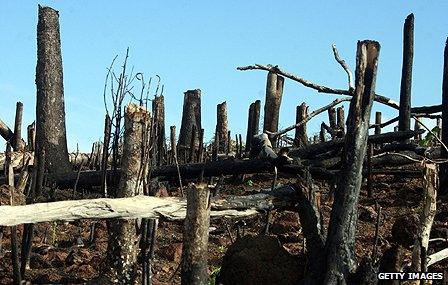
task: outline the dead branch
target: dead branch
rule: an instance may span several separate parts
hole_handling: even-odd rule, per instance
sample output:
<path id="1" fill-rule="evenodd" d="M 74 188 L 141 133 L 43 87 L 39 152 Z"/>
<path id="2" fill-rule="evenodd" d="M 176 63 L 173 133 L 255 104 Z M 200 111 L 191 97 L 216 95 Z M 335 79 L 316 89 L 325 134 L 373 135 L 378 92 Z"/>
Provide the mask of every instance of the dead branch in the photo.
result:
<path id="1" fill-rule="evenodd" d="M 353 91 L 355 87 L 354 84 L 352 72 L 350 70 L 346 62 L 340 56 L 337 49 L 335 44 L 333 44 L 332 47 L 335 59 L 341 66 L 347 74 L 348 78 L 348 81 L 349 91 Z"/>
<path id="2" fill-rule="evenodd" d="M 276 65 L 276 67 L 270 64 L 266 65 L 257 64 L 253 65 L 238 67 L 237 66 L 237 70 L 243 71 L 252 70 L 262 70 L 275 73 L 283 76 L 299 83 L 305 86 L 316 90 L 321 93 L 333 94 L 340 95 L 348 95 L 353 96 L 353 92 L 349 90 L 337 89 L 332 88 L 317 84 L 285 71 L 281 69 Z M 381 95 L 375 94 L 374 100 L 378 102 L 386 105 L 391 107 L 395 109 L 399 109 L 399 104 L 391 99 Z"/>

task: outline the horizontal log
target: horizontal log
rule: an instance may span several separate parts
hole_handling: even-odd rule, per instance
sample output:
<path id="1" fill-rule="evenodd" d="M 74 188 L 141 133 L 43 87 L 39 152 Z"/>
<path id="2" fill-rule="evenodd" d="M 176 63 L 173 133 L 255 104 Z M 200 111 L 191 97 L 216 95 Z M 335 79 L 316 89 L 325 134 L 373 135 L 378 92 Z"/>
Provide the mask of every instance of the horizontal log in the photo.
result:
<path id="1" fill-rule="evenodd" d="M 28 223 L 33 223 L 57 221 L 71 221 L 81 219 L 102 219 L 117 218 L 124 219 L 147 218 L 162 218 L 170 220 L 181 220 L 185 218 L 186 210 L 186 199 L 175 197 L 160 197 L 144 196 L 143 195 L 126 198 L 106 198 L 64 201 L 32 204 L 20 206 L 0 206 L 0 226 L 10 226 Z M 260 211 L 282 207 L 293 207 L 295 204 L 295 190 L 289 186 L 275 188 L 273 191 L 265 190 L 258 194 L 243 196 L 229 196 L 225 198 L 215 199 L 211 200 L 211 218 L 241 218 L 251 216 L 256 214 Z"/>
<path id="2" fill-rule="evenodd" d="M 419 107 L 415 107 L 411 108 L 411 113 L 416 114 L 431 114 L 439 112 L 442 112 L 442 106 L 440 103 L 439 105 L 423 106 Z"/>
<path id="3" fill-rule="evenodd" d="M 290 150 L 289 155 L 292 157 L 309 158 L 313 158 L 318 154 L 327 152 L 338 148 L 342 148 L 343 144 L 345 143 L 345 139 L 336 139 L 331 141 L 314 144 Z M 367 140 L 371 143 L 389 143 L 402 140 L 411 138 L 415 135 L 424 132 L 424 130 L 415 131 L 409 130 L 411 131 L 403 131 L 391 132 L 380 134 L 370 135 Z"/>

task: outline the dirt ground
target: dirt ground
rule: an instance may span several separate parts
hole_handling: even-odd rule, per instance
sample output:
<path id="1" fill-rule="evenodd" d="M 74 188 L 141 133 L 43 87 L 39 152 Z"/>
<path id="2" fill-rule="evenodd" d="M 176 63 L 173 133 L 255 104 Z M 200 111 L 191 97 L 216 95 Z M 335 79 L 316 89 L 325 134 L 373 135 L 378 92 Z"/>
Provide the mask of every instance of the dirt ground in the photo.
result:
<path id="1" fill-rule="evenodd" d="M 34 284 L 97 284 L 102 276 L 107 247 L 106 221 L 83 220 L 74 222 L 64 222 L 42 223 L 36 225 L 30 264 L 26 274 L 26 280 Z M 375 232 L 376 211 L 375 206 L 376 201 L 382 208 L 381 215 L 382 221 L 379 230 L 379 257 L 390 246 L 392 238 L 392 226 L 397 218 L 419 213 L 423 192 L 421 179 L 389 176 L 376 176 L 373 184 L 374 198 L 367 199 L 365 189 L 362 190 L 359 209 L 359 218 L 356 245 L 356 253 L 359 259 L 372 254 Z M 182 224 L 165 221 L 159 221 L 153 268 L 153 284 L 180 284 L 180 266 L 182 248 Z M 303 252 L 303 237 L 296 213 L 286 211 L 272 213 L 270 234 L 278 237 L 284 248 L 294 255 Z M 219 271 L 223 256 L 237 234 L 235 220 L 212 220 L 209 241 L 209 272 L 213 277 Z M 246 176 L 244 183 L 234 183 L 231 176 L 226 179 L 227 183 L 220 189 L 220 195 L 243 195 L 270 186 L 272 182 L 272 174 L 260 175 Z M 11 273 L 10 228 L 5 227 L 0 254 L 0 284 L 12 284 Z M 438 204 L 438 212 L 431 237 L 448 237 L 448 206 L 446 201 Z M 262 213 L 245 220 L 245 226 L 240 227 L 239 235 L 262 233 L 265 225 L 266 215 Z M 327 226 L 331 208 L 329 196 L 329 186 L 324 182 L 316 181 L 322 195 L 322 208 Z M 56 190 L 52 198 L 59 200 L 72 198 L 72 191 Z M 430 271 L 445 271 L 447 275 L 448 259 L 432 267 Z M 430 243 L 431 251 L 438 250 L 448 247 L 448 241 Z M 280 178 L 277 183 L 285 185 L 292 183 L 292 180 Z M 77 194 L 76 199 L 97 197 L 93 194 L 82 196 Z M 22 226 L 18 226 L 19 241 L 21 240 Z M 168 190 L 175 196 L 177 189 L 172 188 Z M 91 228 L 94 223 L 96 229 L 92 235 Z M 91 236 L 94 236 L 94 241 L 90 242 Z"/>

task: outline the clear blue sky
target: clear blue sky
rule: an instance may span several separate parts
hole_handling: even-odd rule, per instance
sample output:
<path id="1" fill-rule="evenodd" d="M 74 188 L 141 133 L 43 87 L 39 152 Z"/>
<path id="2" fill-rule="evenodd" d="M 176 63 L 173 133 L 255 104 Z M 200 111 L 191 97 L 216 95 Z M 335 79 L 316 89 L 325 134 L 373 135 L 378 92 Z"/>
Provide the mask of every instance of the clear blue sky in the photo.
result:
<path id="1" fill-rule="evenodd" d="M 61 31 L 67 127 L 69 149 L 74 150 L 78 141 L 82 151 L 89 151 L 91 143 L 101 137 L 105 112 L 102 97 L 106 69 L 116 54 L 122 56 L 130 46 L 130 63 L 136 71 L 143 72 L 146 78 L 159 74 L 165 87 L 166 125 L 180 125 L 184 90 L 202 88 L 202 102 L 203 124 L 207 138 L 212 137 L 216 121 L 216 104 L 227 100 L 229 111 L 229 123 L 232 133 L 246 133 L 248 105 L 257 98 L 264 101 L 266 73 L 261 71 L 236 72 L 236 67 L 255 63 L 276 64 L 289 71 L 312 81 L 337 88 L 347 88 L 346 75 L 333 58 L 331 44 L 335 43 L 353 71 L 357 40 L 370 39 L 380 41 L 381 47 L 376 91 L 398 101 L 402 58 L 402 33 L 404 20 L 411 11 L 415 14 L 415 49 L 412 105 L 437 104 L 441 102 L 443 50 L 448 31 L 448 1 L 170 1 L 17 1 L 3 0 L 0 9 L 0 117 L 12 127 L 16 101 L 24 102 L 24 123 L 28 124 L 35 119 L 35 83 L 37 4 L 47 5 L 59 10 Z M 337 96 L 321 94 L 286 80 L 280 118 L 280 127 L 286 127 L 295 121 L 295 106 L 305 101 L 314 109 L 333 100 Z M 381 109 L 386 118 L 394 117 L 396 111 L 376 105 L 374 110 Z M 325 115 L 310 122 L 310 135 L 314 132 L 322 119 L 327 119 Z"/>

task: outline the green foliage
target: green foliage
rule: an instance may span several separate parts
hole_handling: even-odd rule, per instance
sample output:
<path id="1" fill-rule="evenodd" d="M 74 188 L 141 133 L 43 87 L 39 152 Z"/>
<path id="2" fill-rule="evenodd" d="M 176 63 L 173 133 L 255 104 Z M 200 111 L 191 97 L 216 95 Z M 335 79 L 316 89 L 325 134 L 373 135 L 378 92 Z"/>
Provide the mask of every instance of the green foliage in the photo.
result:
<path id="1" fill-rule="evenodd" d="M 216 279 L 220 272 L 221 268 L 222 267 L 212 266 L 211 268 L 211 272 L 209 281 L 209 285 L 216 285 Z"/>
<path id="2" fill-rule="evenodd" d="M 227 251 L 227 247 L 223 245 L 220 245 L 218 248 L 218 252 L 221 253 L 225 253 Z"/>
<path id="3" fill-rule="evenodd" d="M 434 134 L 433 136 L 433 132 L 435 135 L 439 136 L 440 132 L 440 128 L 436 126 L 432 130 L 431 129 L 432 133 L 430 132 L 427 133 L 424 139 L 420 140 L 419 145 L 423 147 L 427 147 L 432 145 L 432 143 L 435 139 Z"/>
<path id="4" fill-rule="evenodd" d="M 249 180 L 245 180 L 247 181 L 245 182 L 247 186 L 252 187 L 254 183 L 253 182 L 252 180 L 248 179 Z"/>

